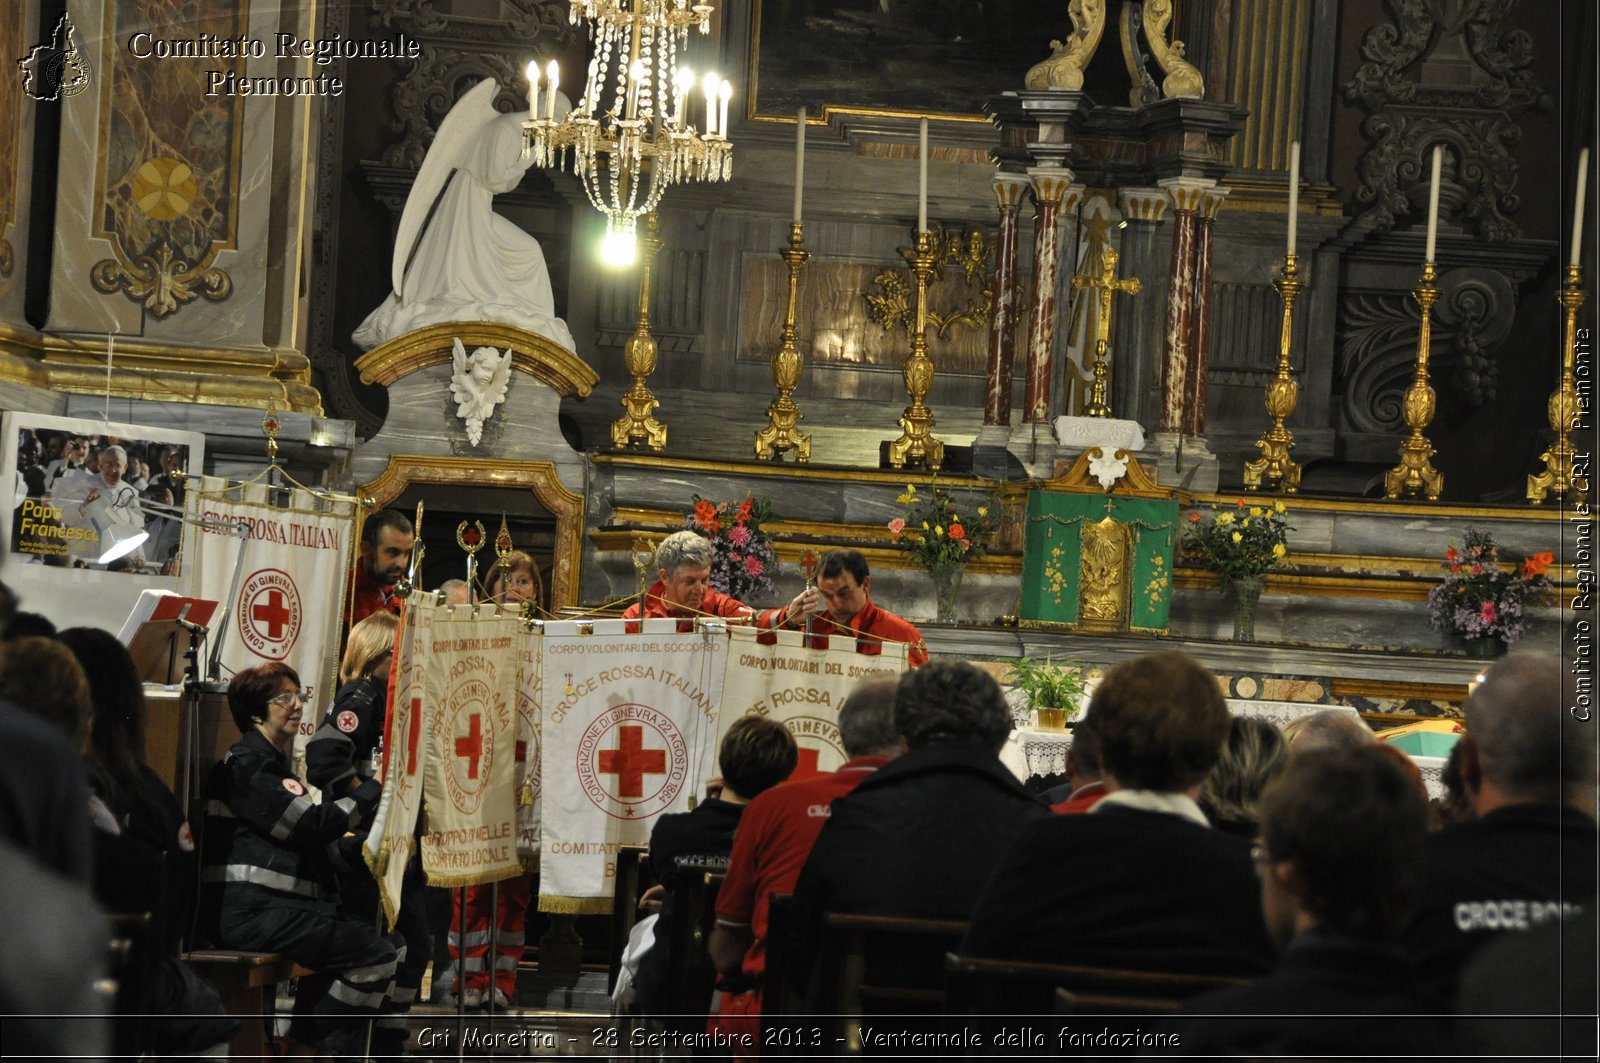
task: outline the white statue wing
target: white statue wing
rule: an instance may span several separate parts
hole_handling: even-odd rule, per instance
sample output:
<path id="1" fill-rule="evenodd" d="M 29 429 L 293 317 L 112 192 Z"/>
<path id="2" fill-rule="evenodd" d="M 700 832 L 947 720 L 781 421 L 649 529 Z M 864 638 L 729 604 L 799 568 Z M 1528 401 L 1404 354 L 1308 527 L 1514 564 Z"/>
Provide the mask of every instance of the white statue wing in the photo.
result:
<path id="1" fill-rule="evenodd" d="M 494 375 L 485 393 L 490 401 L 491 406 L 503 400 L 507 392 L 513 359 L 513 351 L 508 348 L 503 354 L 499 361 Z"/>
<path id="2" fill-rule="evenodd" d="M 398 228 L 391 272 L 393 291 L 397 297 L 403 296 L 405 270 L 435 200 L 462 158 L 479 139 L 487 126 L 498 114 L 492 104 L 499 86 L 494 78 L 487 78 L 465 93 L 445 117 L 436 133 L 410 191 Z"/>
<path id="3" fill-rule="evenodd" d="M 471 385 L 470 369 L 466 352 L 463 344 L 459 337 L 453 338 L 452 357 L 453 371 L 450 386 L 452 399 L 459 403 L 469 403 L 475 398 Z"/>

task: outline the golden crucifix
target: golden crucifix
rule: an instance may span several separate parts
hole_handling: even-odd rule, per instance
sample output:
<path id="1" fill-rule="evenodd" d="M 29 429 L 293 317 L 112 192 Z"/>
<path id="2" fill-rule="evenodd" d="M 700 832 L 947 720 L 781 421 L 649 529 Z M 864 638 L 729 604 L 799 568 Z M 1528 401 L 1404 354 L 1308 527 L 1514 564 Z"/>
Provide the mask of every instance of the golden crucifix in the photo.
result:
<path id="1" fill-rule="evenodd" d="M 1118 253 L 1108 245 L 1102 251 L 1102 267 L 1098 276 L 1089 277 L 1079 274 L 1072 278 L 1072 286 L 1077 290 L 1093 289 L 1097 291 L 1096 337 L 1090 400 L 1084 411 L 1087 416 L 1108 417 L 1110 412 L 1107 402 L 1106 368 L 1105 363 L 1108 347 L 1112 301 L 1116 291 L 1136 295 L 1142 290 L 1142 283 L 1138 278 L 1116 279 Z"/>

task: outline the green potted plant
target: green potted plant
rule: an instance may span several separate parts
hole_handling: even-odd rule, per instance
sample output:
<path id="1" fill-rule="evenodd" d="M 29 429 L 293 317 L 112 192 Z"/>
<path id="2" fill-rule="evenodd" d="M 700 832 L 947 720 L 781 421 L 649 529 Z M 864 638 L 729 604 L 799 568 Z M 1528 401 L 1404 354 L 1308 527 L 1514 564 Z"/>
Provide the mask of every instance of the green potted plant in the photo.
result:
<path id="1" fill-rule="evenodd" d="M 1040 728 L 1060 731 L 1080 710 L 1080 702 L 1085 691 L 1084 669 L 1073 661 L 1057 665 L 1048 657 L 1042 660 L 1024 657 L 1007 662 L 1010 668 L 1004 680 L 1023 692 L 1029 705 L 1037 715 Z"/>

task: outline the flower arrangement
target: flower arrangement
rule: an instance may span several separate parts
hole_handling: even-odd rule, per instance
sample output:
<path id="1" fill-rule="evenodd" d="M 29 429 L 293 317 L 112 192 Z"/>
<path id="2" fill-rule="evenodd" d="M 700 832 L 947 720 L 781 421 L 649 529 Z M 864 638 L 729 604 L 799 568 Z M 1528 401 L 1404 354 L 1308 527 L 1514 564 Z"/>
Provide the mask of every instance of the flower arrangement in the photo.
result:
<path id="1" fill-rule="evenodd" d="M 1524 610 L 1528 601 L 1544 597 L 1553 587 L 1544 572 L 1553 561 L 1552 552 L 1540 552 L 1509 568 L 1500 560 L 1498 547 L 1491 535 L 1468 528 L 1463 549 L 1447 548 L 1443 565 L 1448 574 L 1430 591 L 1428 599 L 1432 627 L 1468 639 L 1495 639 L 1511 644 L 1521 637 L 1525 629 Z"/>
<path id="2" fill-rule="evenodd" d="M 953 563 L 961 564 L 985 556 L 988 543 L 998 529 L 999 502 L 991 495 L 979 504 L 969 507 L 957 505 L 957 501 L 935 481 L 927 492 L 919 493 L 913 483 L 895 500 L 907 508 L 904 516 L 889 520 L 888 526 L 901 552 L 915 560 L 921 567 L 931 570 L 937 565 Z"/>
<path id="3" fill-rule="evenodd" d="M 1240 499 L 1232 509 L 1223 509 L 1212 503 L 1213 517 L 1207 522 L 1197 510 L 1189 513 L 1184 533 L 1184 547 L 1191 557 L 1204 566 L 1217 571 L 1224 581 L 1260 577 L 1285 558 L 1287 533 L 1292 528 L 1287 522 L 1287 508 L 1280 499 L 1269 505 L 1251 505 Z"/>
<path id="4" fill-rule="evenodd" d="M 714 549 L 710 578 L 711 586 L 719 592 L 743 600 L 773 591 L 772 575 L 778 563 L 770 536 L 762 528 L 770 519 L 770 500 L 764 497 L 758 500 L 748 495 L 742 500 L 716 503 L 694 495 L 692 510 L 685 515 L 685 526 L 699 532 L 712 540 Z"/>

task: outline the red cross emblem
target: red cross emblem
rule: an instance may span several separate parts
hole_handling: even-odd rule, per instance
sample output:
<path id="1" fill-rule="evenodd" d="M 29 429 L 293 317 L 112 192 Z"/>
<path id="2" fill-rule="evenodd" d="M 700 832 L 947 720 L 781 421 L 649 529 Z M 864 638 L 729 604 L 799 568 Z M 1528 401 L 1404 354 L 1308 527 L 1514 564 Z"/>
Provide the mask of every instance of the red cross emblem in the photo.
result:
<path id="1" fill-rule="evenodd" d="M 281 639 L 283 631 L 291 618 L 291 614 L 285 603 L 284 595 L 278 589 L 271 589 L 264 594 L 265 604 L 254 604 L 251 614 L 253 620 L 265 623 L 267 636 L 274 641 Z"/>
<path id="2" fill-rule="evenodd" d="M 603 774 L 615 774 L 618 778 L 618 796 L 625 798 L 639 798 L 643 796 L 644 774 L 664 774 L 667 770 L 665 749 L 645 749 L 643 743 L 643 727 L 636 725 L 624 725 L 619 728 L 619 747 L 614 750 L 601 750 L 598 754 L 598 771 Z"/>
<path id="3" fill-rule="evenodd" d="M 455 756 L 469 758 L 467 774 L 468 779 L 477 779 L 479 775 L 479 766 L 483 748 L 481 728 L 481 714 L 474 713 L 470 716 L 469 733 L 464 737 L 458 737 L 455 741 Z"/>

